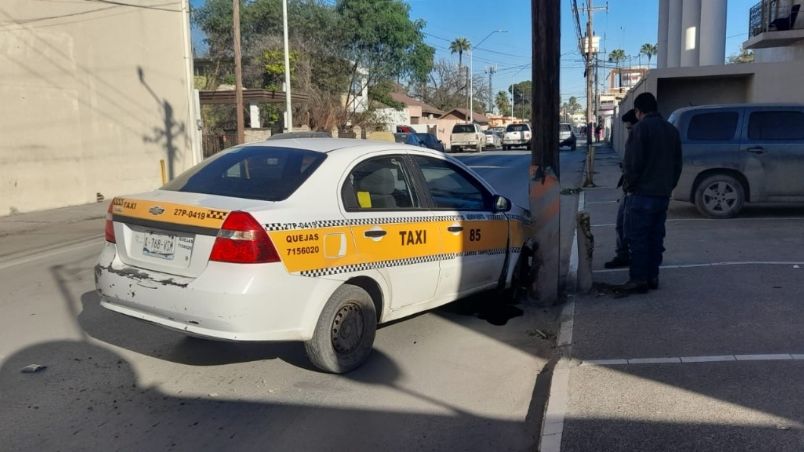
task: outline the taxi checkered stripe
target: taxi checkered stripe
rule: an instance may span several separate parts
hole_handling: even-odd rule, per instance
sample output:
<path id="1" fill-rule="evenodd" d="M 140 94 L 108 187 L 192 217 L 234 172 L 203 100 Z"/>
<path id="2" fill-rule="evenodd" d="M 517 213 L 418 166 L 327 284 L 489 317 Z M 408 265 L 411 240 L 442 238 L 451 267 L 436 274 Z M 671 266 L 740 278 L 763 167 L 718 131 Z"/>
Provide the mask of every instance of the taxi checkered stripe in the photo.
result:
<path id="1" fill-rule="evenodd" d="M 433 255 L 383 261 L 371 263 L 364 263 L 312 270 L 300 271 L 301 276 L 317 277 L 345 273 L 358 272 L 381 268 L 393 267 L 445 260 L 451 258 L 446 254 Z"/>
<path id="2" fill-rule="evenodd" d="M 222 220 L 227 216 L 228 212 L 222 211 L 212 210 L 208 210 L 207 213 L 207 217 L 210 218 L 215 219 Z"/>
<path id="3" fill-rule="evenodd" d="M 371 263 L 364 263 L 310 270 L 305 270 L 298 273 L 302 276 L 311 277 L 318 277 L 346 273 L 360 272 L 365 271 L 383 268 L 393 267 L 453 259 L 465 256 L 490 255 L 506 254 L 507 248 L 497 248 L 495 249 L 472 251 L 466 251 L 458 253 L 445 253 L 433 255 L 382 261 Z M 512 252 L 518 252 L 519 248 L 516 249 L 512 248 Z"/>
<path id="4" fill-rule="evenodd" d="M 490 220 L 505 220 L 508 218 L 503 215 L 477 215 L 459 216 L 452 215 L 448 216 L 436 216 L 406 217 L 364 218 L 345 220 L 316 220 L 308 222 L 294 223 L 270 223 L 264 225 L 267 231 L 282 231 L 300 229 L 310 229 L 334 227 L 342 227 L 381 224 L 418 223 L 449 221 L 467 221 Z"/>

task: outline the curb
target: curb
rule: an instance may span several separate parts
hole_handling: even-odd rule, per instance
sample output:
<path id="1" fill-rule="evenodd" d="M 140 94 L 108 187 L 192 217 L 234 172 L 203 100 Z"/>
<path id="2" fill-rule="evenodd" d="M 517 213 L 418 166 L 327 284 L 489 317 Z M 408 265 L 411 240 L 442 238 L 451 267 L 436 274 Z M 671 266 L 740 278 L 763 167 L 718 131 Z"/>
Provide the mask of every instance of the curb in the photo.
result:
<path id="1" fill-rule="evenodd" d="M 567 303 L 562 311 L 559 331 L 556 344 L 560 354 L 559 361 L 553 371 L 547 403 L 540 436 L 539 451 L 544 452 L 560 452 L 566 414 L 569 403 L 569 385 L 571 348 L 574 324 L 575 304 L 574 295 L 570 295 Z M 578 264 L 579 266 L 577 230 L 573 237 L 568 274 L 568 287 L 572 293 L 577 289 Z M 582 190 L 579 195 L 578 212 L 585 208 L 585 196 Z"/>

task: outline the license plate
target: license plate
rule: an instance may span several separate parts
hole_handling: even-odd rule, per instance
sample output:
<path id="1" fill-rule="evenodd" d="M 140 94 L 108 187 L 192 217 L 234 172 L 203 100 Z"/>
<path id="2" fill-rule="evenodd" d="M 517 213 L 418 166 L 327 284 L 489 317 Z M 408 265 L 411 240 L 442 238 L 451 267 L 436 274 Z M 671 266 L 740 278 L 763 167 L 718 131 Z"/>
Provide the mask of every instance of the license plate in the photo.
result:
<path id="1" fill-rule="evenodd" d="M 143 255 L 168 260 L 173 260 L 175 255 L 176 237 L 174 236 L 149 232 L 144 234 L 143 249 Z"/>

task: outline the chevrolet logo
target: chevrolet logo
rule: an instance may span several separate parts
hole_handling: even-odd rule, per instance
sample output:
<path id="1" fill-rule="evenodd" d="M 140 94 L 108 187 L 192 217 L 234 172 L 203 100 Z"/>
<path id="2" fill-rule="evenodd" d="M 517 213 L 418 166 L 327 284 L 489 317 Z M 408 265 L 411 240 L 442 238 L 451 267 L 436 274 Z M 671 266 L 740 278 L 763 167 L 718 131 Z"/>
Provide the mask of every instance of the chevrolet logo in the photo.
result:
<path id="1" fill-rule="evenodd" d="M 165 212 L 165 209 L 158 206 L 155 206 L 151 208 L 150 207 L 149 212 L 153 215 L 160 215 Z"/>

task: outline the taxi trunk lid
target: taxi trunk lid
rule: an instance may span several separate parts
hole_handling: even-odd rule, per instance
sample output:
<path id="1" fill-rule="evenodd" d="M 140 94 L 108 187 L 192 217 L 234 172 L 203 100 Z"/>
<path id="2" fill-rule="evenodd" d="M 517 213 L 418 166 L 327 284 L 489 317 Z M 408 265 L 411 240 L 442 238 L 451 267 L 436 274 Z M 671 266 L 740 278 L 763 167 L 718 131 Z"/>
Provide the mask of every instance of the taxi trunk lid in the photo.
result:
<path id="1" fill-rule="evenodd" d="M 248 200 L 204 194 L 163 191 L 159 190 L 146 194 L 114 199 L 111 210 L 118 256 L 123 263 L 134 267 L 186 277 L 197 277 L 206 268 L 217 234 L 230 211 L 263 208 L 271 202 Z"/>

